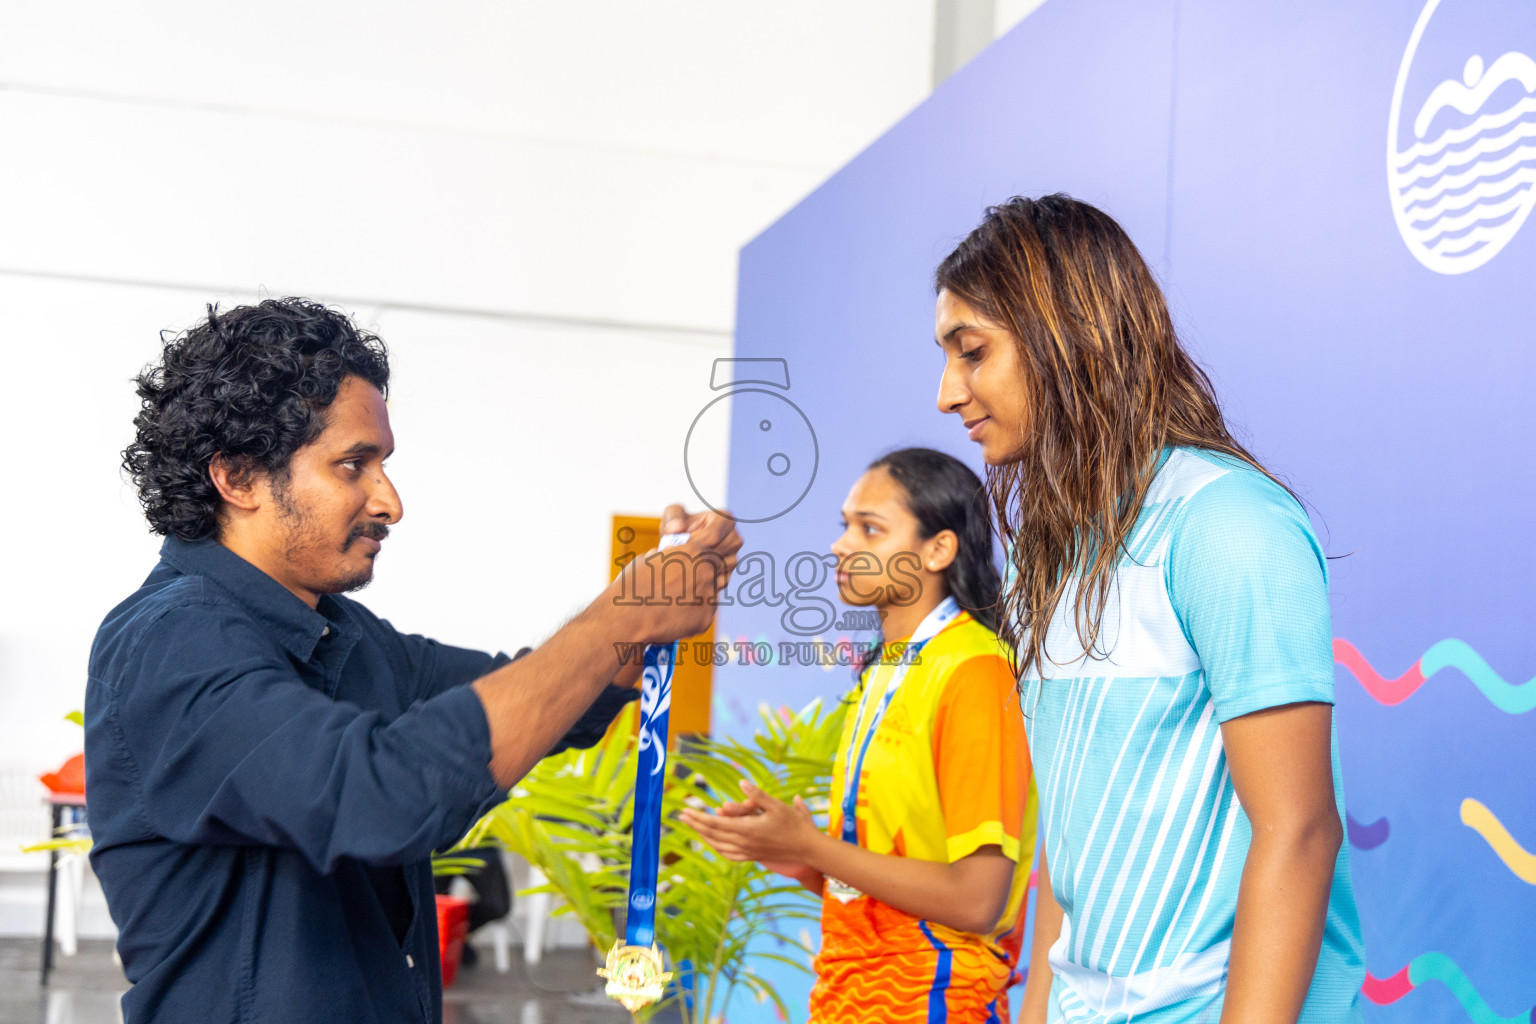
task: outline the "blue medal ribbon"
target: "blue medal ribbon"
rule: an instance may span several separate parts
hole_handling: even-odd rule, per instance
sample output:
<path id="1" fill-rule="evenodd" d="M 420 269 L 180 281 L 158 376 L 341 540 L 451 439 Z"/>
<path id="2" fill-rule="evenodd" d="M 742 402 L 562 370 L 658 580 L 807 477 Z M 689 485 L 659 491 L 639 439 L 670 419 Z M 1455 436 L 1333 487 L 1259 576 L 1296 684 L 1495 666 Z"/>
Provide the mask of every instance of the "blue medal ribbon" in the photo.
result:
<path id="1" fill-rule="evenodd" d="M 654 943 L 662 799 L 666 773 L 669 716 L 673 676 L 677 655 L 678 643 L 647 645 L 643 655 L 642 690 L 632 832 L 632 859 L 629 883 L 625 936 L 627 945 L 649 947 Z M 688 534 L 674 534 L 661 537 L 658 550 L 686 543 Z"/>
<path id="2" fill-rule="evenodd" d="M 863 736 L 862 743 L 858 743 L 859 727 L 863 722 L 870 689 L 866 687 L 861 695 L 854 723 L 853 740 L 850 744 L 844 771 L 844 794 L 841 806 L 842 818 L 841 839 L 857 846 L 857 799 L 865 757 L 875 733 L 911 665 L 926 644 L 961 613 L 961 609 L 953 596 L 949 596 L 926 616 L 906 645 L 901 662 L 888 682 Z"/>

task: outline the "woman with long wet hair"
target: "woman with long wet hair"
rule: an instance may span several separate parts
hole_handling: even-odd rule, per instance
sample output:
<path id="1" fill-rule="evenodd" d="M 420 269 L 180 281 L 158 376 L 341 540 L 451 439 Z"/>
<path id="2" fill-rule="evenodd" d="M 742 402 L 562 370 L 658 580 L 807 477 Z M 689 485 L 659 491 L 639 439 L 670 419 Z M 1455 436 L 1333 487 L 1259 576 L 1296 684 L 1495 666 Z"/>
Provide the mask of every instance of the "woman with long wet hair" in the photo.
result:
<path id="1" fill-rule="evenodd" d="M 1343 796 L 1332 724 L 1333 674 L 1325 557 L 1300 503 L 1230 434 L 1207 377 L 1181 347 L 1154 276 L 1120 225 L 1092 206 L 1057 194 L 995 206 L 937 269 L 936 337 L 945 355 L 938 407 L 959 417 L 988 464 L 987 485 L 1009 557 L 998 631 L 1013 647 L 1040 800 L 1039 898 L 1023 1019 L 1028 1022 L 1326 1022 L 1358 1020 L 1363 951 L 1342 826 Z"/>
<path id="2" fill-rule="evenodd" d="M 845 603 L 878 609 L 884 642 L 860 671 L 834 767 L 830 828 L 820 831 L 800 798 L 786 805 L 744 784 L 744 801 L 724 805 L 716 816 L 687 811 L 684 816 L 717 851 L 734 860 L 754 860 L 797 880 L 822 897 L 822 941 L 811 1004 L 814 1024 L 897 1024 L 942 1021 L 971 1024 L 1009 1020 L 1008 990 L 1021 950 L 1023 905 L 1034 847 L 1029 766 L 1010 666 L 993 630 L 1000 582 L 982 481 L 956 458 L 930 449 L 909 447 L 876 460 L 854 485 L 843 506 L 843 532 L 834 543 L 840 593 Z"/>

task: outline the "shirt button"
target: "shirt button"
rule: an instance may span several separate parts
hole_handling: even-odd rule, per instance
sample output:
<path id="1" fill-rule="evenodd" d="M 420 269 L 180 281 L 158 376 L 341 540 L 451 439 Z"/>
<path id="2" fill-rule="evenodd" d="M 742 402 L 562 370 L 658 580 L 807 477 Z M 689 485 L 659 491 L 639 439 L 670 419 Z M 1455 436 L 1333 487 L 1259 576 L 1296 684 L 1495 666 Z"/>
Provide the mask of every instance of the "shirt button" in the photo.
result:
<path id="1" fill-rule="evenodd" d="M 406 961 L 408 968 L 414 968 L 414 960 L 412 955 L 408 954 L 406 956 Z"/>
<path id="2" fill-rule="evenodd" d="M 329 626 L 325 626 L 322 631 L 322 637 L 329 636 L 331 631 Z"/>

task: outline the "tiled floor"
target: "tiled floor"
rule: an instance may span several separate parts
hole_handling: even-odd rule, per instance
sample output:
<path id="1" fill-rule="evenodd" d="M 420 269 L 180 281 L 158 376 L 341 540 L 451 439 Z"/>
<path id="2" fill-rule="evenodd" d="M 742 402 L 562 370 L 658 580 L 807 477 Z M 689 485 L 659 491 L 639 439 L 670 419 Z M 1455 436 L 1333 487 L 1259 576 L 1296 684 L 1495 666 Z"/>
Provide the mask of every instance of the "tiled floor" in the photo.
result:
<path id="1" fill-rule="evenodd" d="M 510 973 L 496 974 L 487 950 L 475 967 L 461 969 L 455 984 L 445 993 L 444 1024 L 626 1024 L 630 1018 L 624 1010 L 603 998 L 583 998 L 596 990 L 595 962 L 586 951 L 562 950 L 546 954 L 541 964 L 529 970 L 515 954 Z M 0 1024 L 119 1024 L 118 999 L 127 985 L 112 958 L 110 942 L 84 940 L 76 957 L 58 959 L 47 989 L 39 986 L 40 940 L 0 938 Z"/>
<path id="2" fill-rule="evenodd" d="M 40 987 L 40 939 L 0 938 L 0 1020 L 7 1024 L 116 1024 L 119 1020 L 118 999 L 127 986 L 120 970 L 112 959 L 110 942 L 83 940 L 75 957 L 57 957 L 48 988 Z"/>

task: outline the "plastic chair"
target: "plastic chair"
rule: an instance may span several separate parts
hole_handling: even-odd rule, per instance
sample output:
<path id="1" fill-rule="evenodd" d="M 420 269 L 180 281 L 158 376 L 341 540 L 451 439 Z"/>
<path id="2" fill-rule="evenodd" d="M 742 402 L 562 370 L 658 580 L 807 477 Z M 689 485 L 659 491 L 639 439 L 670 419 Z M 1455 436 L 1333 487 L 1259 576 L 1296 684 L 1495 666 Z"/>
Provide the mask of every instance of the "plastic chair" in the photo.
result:
<path id="1" fill-rule="evenodd" d="M 22 854 L 20 847 L 47 839 L 51 816 L 43 803 L 48 791 L 37 779 L 36 769 L 13 763 L 0 764 L 0 871 L 39 872 L 46 869 L 47 854 Z"/>
<path id="2" fill-rule="evenodd" d="M 513 914 L 523 938 L 524 964 L 533 967 L 541 962 L 543 952 L 548 948 L 551 937 L 548 925 L 553 902 L 550 893 L 518 895 L 514 903 Z M 547 879 L 538 869 L 520 856 L 512 855 L 507 860 L 508 875 L 516 892 L 546 884 Z M 503 972 L 510 969 L 510 945 L 514 923 L 506 918 L 494 924 L 497 931 L 492 933 L 497 970 Z"/>
<path id="3" fill-rule="evenodd" d="M 48 853 L 22 853 L 22 847 L 41 842 L 49 837 L 50 813 L 44 801 L 48 792 L 37 779 L 36 768 L 15 763 L 0 764 L 0 872 L 16 876 L 16 883 L 21 891 L 31 890 L 40 894 L 46 887 L 49 859 Z M 31 876 L 33 881 L 25 881 L 21 876 Z"/>
<path id="4" fill-rule="evenodd" d="M 528 911 L 525 901 L 530 898 L 513 895 L 511 912 L 501 918 L 485 924 L 479 931 L 491 942 L 495 971 L 500 974 L 507 974 L 511 968 L 511 947 L 514 935 L 513 915 L 526 915 Z M 502 852 L 502 864 L 510 889 L 514 894 L 526 884 L 540 884 L 527 881 L 526 872 L 521 869 L 527 865 L 520 857 Z"/>
<path id="5" fill-rule="evenodd" d="M 65 956 L 75 956 L 78 950 L 80 911 L 82 903 L 87 856 L 81 853 L 61 853 L 55 870 L 58 875 L 58 897 L 55 915 L 55 939 L 60 953 Z"/>

